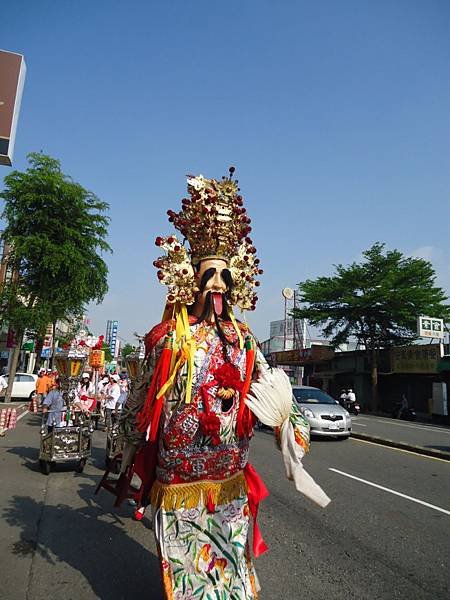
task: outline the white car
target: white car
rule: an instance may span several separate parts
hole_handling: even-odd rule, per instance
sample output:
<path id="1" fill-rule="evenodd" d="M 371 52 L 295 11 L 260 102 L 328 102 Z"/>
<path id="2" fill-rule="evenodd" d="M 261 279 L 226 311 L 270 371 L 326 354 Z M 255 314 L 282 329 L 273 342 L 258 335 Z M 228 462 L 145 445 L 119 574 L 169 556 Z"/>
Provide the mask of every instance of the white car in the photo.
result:
<path id="1" fill-rule="evenodd" d="M 310 425 L 310 434 L 316 436 L 330 436 L 345 439 L 351 435 L 352 424 L 350 415 L 347 410 L 342 407 L 339 402 L 318 388 L 306 386 L 297 386 L 293 385 L 293 394 L 300 411 L 308 421 Z"/>
<path id="2" fill-rule="evenodd" d="M 36 382 L 38 378 L 35 374 L 17 372 L 14 378 L 11 397 L 14 398 L 27 399 L 31 399 L 31 398 L 35 391 L 36 386 Z M 1 398 L 4 400 L 6 389 L 2 393 Z M 8 375 L 3 375 L 4 379 L 8 382 Z"/>

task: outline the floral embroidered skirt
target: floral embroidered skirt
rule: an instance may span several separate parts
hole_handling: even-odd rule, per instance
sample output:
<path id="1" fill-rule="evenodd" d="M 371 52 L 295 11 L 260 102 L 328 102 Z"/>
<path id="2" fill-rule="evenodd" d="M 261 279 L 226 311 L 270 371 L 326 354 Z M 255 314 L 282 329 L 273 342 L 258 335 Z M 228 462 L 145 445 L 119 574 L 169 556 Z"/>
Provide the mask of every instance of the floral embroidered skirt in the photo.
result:
<path id="1" fill-rule="evenodd" d="M 259 586 L 250 557 L 247 538 L 250 517 L 244 473 L 240 472 L 227 479 L 219 481 L 206 480 L 183 484 L 163 484 L 157 481 L 152 488 L 151 497 L 154 520 L 154 529 L 160 557 L 164 592 L 167 600 L 257 600 Z"/>

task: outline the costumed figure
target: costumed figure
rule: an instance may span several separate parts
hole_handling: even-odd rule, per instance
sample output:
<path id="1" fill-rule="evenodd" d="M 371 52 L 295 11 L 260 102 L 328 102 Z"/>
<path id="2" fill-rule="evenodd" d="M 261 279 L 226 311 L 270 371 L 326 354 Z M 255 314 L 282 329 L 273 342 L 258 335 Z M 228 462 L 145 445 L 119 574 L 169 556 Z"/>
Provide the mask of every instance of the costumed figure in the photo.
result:
<path id="1" fill-rule="evenodd" d="M 323 507 L 329 502 L 328 497 L 302 468 L 301 459 L 309 447 L 309 425 L 292 402 L 292 390 L 284 371 L 269 369 L 248 326 L 236 320 L 231 307 L 236 305 L 243 311 L 255 309 L 257 276 L 262 273 L 250 236 L 250 224 L 237 183 L 233 178 L 234 168 L 230 168 L 230 175 L 219 180 L 188 176 L 188 198 L 183 199 L 181 212 L 168 211 L 169 219 L 184 237 L 183 244 L 174 236 L 157 238 L 156 243 L 167 254 L 155 261 L 160 282 L 168 286 L 167 302 L 163 319 L 145 338 L 146 354 L 140 375 L 132 386 L 121 422 L 125 438 L 121 478 L 117 487 L 117 496 L 134 471 L 142 479 L 141 504 L 152 504 L 153 524 L 160 560 L 164 592 L 167 599 L 214 598 L 253 600 L 258 597 L 259 586 L 252 563 L 248 538 L 250 523 L 253 519 L 253 552 L 256 556 L 266 550 L 256 520 L 259 501 L 268 494 L 263 482 L 248 461 L 249 443 L 256 418 L 275 428 L 288 477 L 294 480 L 297 488 Z"/>

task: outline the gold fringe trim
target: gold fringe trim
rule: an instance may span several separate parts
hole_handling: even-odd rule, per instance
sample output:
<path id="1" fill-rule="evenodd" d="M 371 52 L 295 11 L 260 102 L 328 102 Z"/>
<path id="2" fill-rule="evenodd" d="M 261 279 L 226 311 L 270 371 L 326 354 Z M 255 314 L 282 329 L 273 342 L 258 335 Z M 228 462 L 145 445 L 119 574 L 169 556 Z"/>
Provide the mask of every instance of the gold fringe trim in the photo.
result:
<path id="1" fill-rule="evenodd" d="M 209 498 L 216 505 L 220 505 L 228 503 L 242 496 L 247 493 L 247 487 L 245 478 L 243 472 L 240 472 L 227 479 L 223 480 L 203 480 L 189 483 L 179 484 L 163 484 L 157 480 L 153 484 L 150 495 L 151 504 L 155 507 L 161 507 L 166 510 L 189 509 L 195 508 L 201 504 L 206 504 Z"/>

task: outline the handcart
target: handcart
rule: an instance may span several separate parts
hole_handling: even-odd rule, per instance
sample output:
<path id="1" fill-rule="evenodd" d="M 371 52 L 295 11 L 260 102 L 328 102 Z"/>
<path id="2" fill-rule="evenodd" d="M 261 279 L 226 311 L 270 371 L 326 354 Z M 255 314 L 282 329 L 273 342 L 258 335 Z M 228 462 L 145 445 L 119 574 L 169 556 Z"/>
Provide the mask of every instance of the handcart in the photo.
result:
<path id="1" fill-rule="evenodd" d="M 68 411 L 64 412 L 58 411 L 50 411 L 42 415 L 39 461 L 41 472 L 46 475 L 50 473 L 51 465 L 56 463 L 77 462 L 76 472 L 81 473 L 91 452 L 91 439 L 94 428 L 90 415 L 79 411 Z M 46 423 L 54 421 L 54 426 Z"/>
<path id="2" fill-rule="evenodd" d="M 87 359 L 86 349 L 74 341 L 69 349 L 58 353 L 55 357 L 56 366 L 58 371 L 60 388 L 64 403 L 55 410 L 45 411 L 42 418 L 39 458 L 40 469 L 43 474 L 48 475 L 52 464 L 77 461 L 76 472 L 82 472 L 87 459 L 91 453 L 91 439 L 94 427 L 90 413 L 75 409 L 74 403 L 76 396 L 76 389 Z"/>

